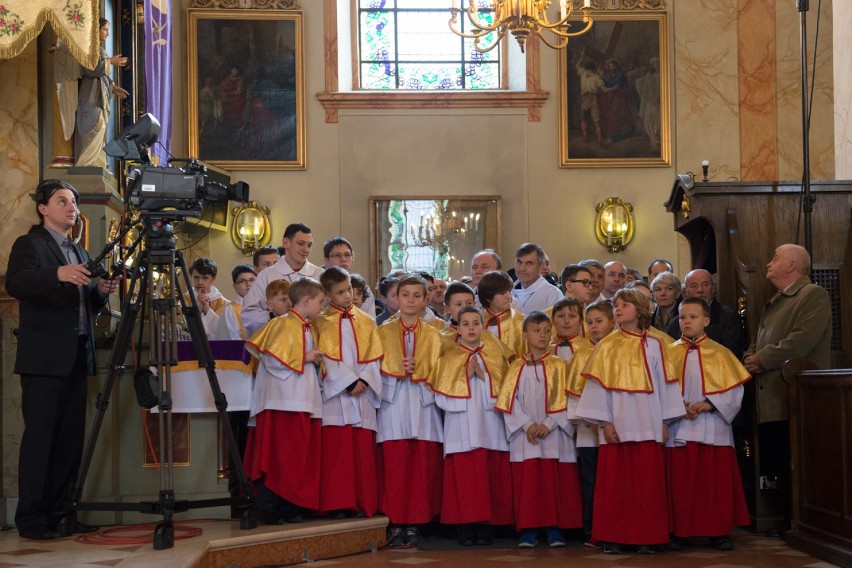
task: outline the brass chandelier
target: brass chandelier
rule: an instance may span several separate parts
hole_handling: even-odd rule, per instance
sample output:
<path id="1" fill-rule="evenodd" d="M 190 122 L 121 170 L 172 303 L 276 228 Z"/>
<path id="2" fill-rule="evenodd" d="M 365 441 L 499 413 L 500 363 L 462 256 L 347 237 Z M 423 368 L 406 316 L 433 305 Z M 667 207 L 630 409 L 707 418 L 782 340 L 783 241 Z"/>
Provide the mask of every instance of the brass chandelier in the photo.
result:
<path id="1" fill-rule="evenodd" d="M 583 0 L 583 28 L 574 32 L 569 31 L 569 21 L 574 10 L 572 0 L 560 0 L 559 20 L 550 23 L 546 12 L 552 0 L 491 0 L 491 7 L 486 13 L 494 18 L 486 18 L 477 6 L 480 0 L 467 0 L 467 7 L 459 7 L 460 0 L 453 0 L 449 25 L 450 29 L 459 36 L 475 40 L 473 46 L 476 51 L 483 53 L 493 50 L 508 31 L 516 38 L 523 53 L 527 38 L 531 34 L 537 34 L 545 44 L 554 49 L 562 49 L 567 46 L 569 38 L 579 36 L 589 31 L 593 23 L 591 17 L 591 0 Z M 458 28 L 458 16 L 463 10 L 474 29 L 471 33 L 465 33 Z M 493 42 L 484 47 L 479 44 L 482 39 L 493 33 L 498 33 Z M 545 34 L 546 30 L 555 36 L 552 42 Z"/>

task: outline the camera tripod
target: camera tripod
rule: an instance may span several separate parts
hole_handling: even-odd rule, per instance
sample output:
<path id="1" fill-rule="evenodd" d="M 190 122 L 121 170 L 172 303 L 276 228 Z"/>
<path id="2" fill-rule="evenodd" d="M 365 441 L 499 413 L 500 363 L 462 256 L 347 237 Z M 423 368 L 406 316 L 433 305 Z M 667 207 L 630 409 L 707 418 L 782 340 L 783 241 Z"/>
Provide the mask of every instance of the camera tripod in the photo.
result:
<path id="1" fill-rule="evenodd" d="M 106 380 L 96 402 L 97 411 L 84 448 L 81 464 L 71 497 L 69 512 L 59 530 L 60 534 L 69 535 L 76 520 L 76 510 L 119 511 L 133 511 L 162 515 L 163 520 L 157 524 L 154 533 L 153 548 L 159 550 L 174 547 L 173 514 L 191 509 L 229 505 L 245 505 L 246 509 L 241 517 L 240 528 L 244 530 L 255 528 L 257 524 L 251 485 L 246 475 L 233 432 L 229 427 L 224 428 L 228 451 L 233 461 L 243 496 L 190 501 L 175 499 L 173 473 L 171 367 L 177 365 L 178 305 L 183 313 L 200 368 L 205 369 L 221 424 L 228 424 L 226 397 L 221 390 L 210 345 L 207 339 L 182 252 L 176 249 L 173 228 L 170 222 L 176 212 L 169 212 L 172 216 L 142 212 L 143 232 L 130 247 L 132 252 L 143 240 L 146 246 L 139 253 L 122 309 L 122 317 L 117 327 Z M 140 339 L 145 335 L 145 306 L 150 309 L 149 333 L 150 347 L 150 366 L 156 368 L 159 388 L 159 439 L 160 487 L 158 500 L 135 503 L 89 503 L 80 501 L 98 437 L 116 380 L 125 369 L 125 362 L 138 314 L 142 312 Z M 169 286 L 159 289 L 154 279 L 155 271 L 168 277 Z M 181 270 L 183 284 L 191 302 L 186 303 L 177 270 Z M 125 235 L 129 227 L 107 249 L 111 248 Z"/>

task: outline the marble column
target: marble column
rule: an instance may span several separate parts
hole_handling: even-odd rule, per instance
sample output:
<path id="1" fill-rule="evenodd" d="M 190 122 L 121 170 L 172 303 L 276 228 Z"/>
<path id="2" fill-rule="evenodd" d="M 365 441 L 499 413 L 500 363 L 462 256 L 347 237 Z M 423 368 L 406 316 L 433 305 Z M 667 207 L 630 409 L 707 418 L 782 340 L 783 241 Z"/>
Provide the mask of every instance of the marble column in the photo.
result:
<path id="1" fill-rule="evenodd" d="M 848 73 L 852 65 L 852 34 L 835 34 L 833 41 L 834 99 L 834 108 L 835 174 L 836 179 L 845 180 L 852 179 L 852 74 Z M 833 3 L 833 18 L 836 29 L 847 30 L 852 26 L 852 2 L 837 2 Z"/>

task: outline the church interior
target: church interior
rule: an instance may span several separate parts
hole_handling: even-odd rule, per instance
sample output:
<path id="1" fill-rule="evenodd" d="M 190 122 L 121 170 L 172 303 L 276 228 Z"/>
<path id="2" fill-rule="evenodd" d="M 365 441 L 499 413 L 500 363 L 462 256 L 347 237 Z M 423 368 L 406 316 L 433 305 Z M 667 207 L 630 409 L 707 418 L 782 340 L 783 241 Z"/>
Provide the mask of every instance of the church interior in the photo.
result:
<path id="1" fill-rule="evenodd" d="M 19 49 L 0 58 L 0 187 L 4 203 L 0 236 L 0 391 L 1 395 L 0 566 L 26 566 L 269 566 L 308 562 L 313 566 L 454 565 L 599 565 L 602 557 L 616 566 L 744 566 L 809 567 L 852 566 L 852 336 L 852 99 L 852 33 L 852 4 L 843 0 L 813 0 L 805 13 L 791 0 L 591 0 L 592 29 L 554 50 L 533 34 L 522 50 L 511 35 L 500 43 L 500 89 L 375 90 L 358 87 L 369 66 L 359 59 L 359 7 L 406 1 L 328 0 L 88 0 L 112 24 L 105 53 L 128 57 L 127 65 L 116 66 L 111 79 L 130 94 L 111 103 L 107 142 L 149 112 L 155 60 L 166 95 L 155 104 L 171 118 L 162 122 L 170 156 L 207 161 L 219 178 L 248 183 L 251 200 L 267 213 L 265 243 L 279 247 L 285 226 L 298 221 L 311 227 L 315 245 L 309 260 L 322 266 L 322 242 L 343 235 L 355 249 L 355 268 L 372 286 L 394 266 L 387 219 L 395 203 L 426 202 L 478 208 L 463 227 L 475 237 L 442 260 L 447 280 L 468 275 L 470 254 L 488 246 L 509 260 L 520 243 L 535 242 L 546 251 L 554 272 L 582 259 L 617 260 L 645 275 L 651 259 L 668 258 L 680 278 L 696 267 L 712 272 L 719 300 L 738 309 L 750 341 L 774 289 L 765 281 L 766 263 L 780 243 L 803 243 L 812 229 L 813 279 L 832 295 L 832 370 L 803 375 L 827 380 L 815 393 L 790 375 L 801 414 L 794 439 L 794 470 L 804 471 L 794 492 L 793 541 L 763 536 L 772 518 L 771 498 L 764 499 L 756 463 L 742 473 L 753 485 L 749 499 L 754 525 L 735 534 L 736 551 L 724 553 L 706 548 L 609 558 L 576 542 L 564 549 L 517 550 L 509 538 L 477 551 L 446 548 L 437 534 L 418 550 L 383 550 L 385 517 L 240 530 L 225 506 L 179 513 L 178 540 L 170 550 L 153 550 L 132 531 L 104 539 L 61 539 L 44 544 L 22 540 L 12 529 L 17 498 L 18 454 L 22 430 L 19 378 L 14 370 L 18 305 L 3 285 L 12 242 L 38 220 L 30 196 L 41 179 L 61 178 L 80 190 L 87 250 L 96 256 L 122 217 L 127 186 L 122 162 L 110 157 L 103 166 L 74 164 L 74 144 L 64 136 L 56 82 L 56 36 L 51 23 Z M 210 29 L 236 34 L 254 28 L 230 24 L 258 19 L 285 22 L 281 67 L 254 70 L 257 76 L 288 73 L 295 87 L 290 146 L 281 155 L 262 142 L 272 108 L 253 109 L 253 134 L 204 123 L 207 110 L 219 119 L 228 108 L 204 105 L 206 75 L 217 63 Z M 151 415 L 137 406 L 128 371 L 114 389 L 85 489 L 84 499 L 133 503 L 156 497 L 161 480 L 145 436 Z M 633 45 L 638 65 L 656 67 L 658 107 L 651 133 L 644 129 L 639 104 L 626 140 L 605 140 L 581 109 L 578 58 L 596 52 L 603 65 L 620 45 Z M 175 468 L 174 491 L 183 499 L 215 499 L 228 495 L 216 413 L 189 413 L 177 433 L 182 449 Z M 205 217 L 181 223 L 175 237 L 187 260 L 207 256 L 219 263 L 223 291 L 232 267 L 252 261 L 232 203 L 211 205 Z M 631 205 L 630 240 L 618 248 L 600 226 L 596 208 L 611 198 Z M 152 516 L 130 511 L 86 511 L 85 518 L 106 527 L 152 522 Z M 255 62 L 251 37 L 230 38 L 232 68 L 242 73 Z M 801 38 L 803 13 L 807 21 L 808 137 L 803 136 Z M 98 351 L 99 375 L 88 387 L 92 406 L 104 382 L 110 342 L 100 342 Z M 402 236 L 424 241 L 423 214 L 405 212 Z M 120 314 L 121 303 L 114 298 L 96 324 L 108 337 Z M 144 11 L 153 6 L 167 17 L 153 35 Z M 656 47 L 635 47 L 640 24 L 648 27 Z M 169 53 L 165 63 L 146 53 L 153 39 Z M 814 437 L 836 429 L 843 435 L 817 444 Z M 812 212 L 803 213 L 805 185 L 813 197 Z M 162 161 L 165 151 L 154 143 L 150 152 Z M 450 1 L 437 2 L 447 19 Z M 755 460 L 747 447 L 741 460 Z"/>

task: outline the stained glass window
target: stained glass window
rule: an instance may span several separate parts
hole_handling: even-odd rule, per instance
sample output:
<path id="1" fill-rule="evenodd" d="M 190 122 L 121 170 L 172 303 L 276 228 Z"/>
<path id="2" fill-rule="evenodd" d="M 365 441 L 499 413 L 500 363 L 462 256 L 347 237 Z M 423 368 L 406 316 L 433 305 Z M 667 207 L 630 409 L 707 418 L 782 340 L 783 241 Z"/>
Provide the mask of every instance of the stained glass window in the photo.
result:
<path id="1" fill-rule="evenodd" d="M 449 29 L 448 22 L 450 16 L 449 3 L 438 0 L 358 0 L 360 85 L 362 89 L 439 90 L 501 89 L 500 46 L 487 53 L 481 53 L 473 49 L 473 40 L 459 37 Z M 490 0 L 476 0 L 480 10 L 479 16 L 482 22 L 493 22 Z M 461 13 L 458 18 L 460 30 L 470 33 L 471 27 L 465 14 Z M 497 34 L 490 34 L 482 38 L 481 45 L 491 45 Z"/>

